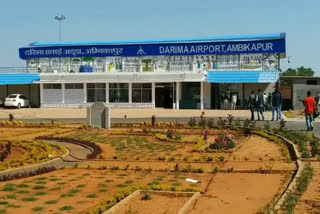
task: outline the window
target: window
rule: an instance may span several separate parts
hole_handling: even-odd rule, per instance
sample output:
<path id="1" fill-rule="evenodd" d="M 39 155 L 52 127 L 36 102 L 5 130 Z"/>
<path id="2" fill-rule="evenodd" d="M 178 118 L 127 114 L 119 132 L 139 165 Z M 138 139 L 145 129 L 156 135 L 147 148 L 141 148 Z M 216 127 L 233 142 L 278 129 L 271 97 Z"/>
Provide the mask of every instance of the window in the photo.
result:
<path id="1" fill-rule="evenodd" d="M 45 84 L 43 85 L 44 89 L 61 89 L 61 84 Z"/>
<path id="2" fill-rule="evenodd" d="M 83 84 L 81 83 L 72 83 L 70 84 L 65 84 L 65 88 L 68 89 L 83 89 Z"/>
<path id="3" fill-rule="evenodd" d="M 141 63 L 142 65 L 142 71 L 145 72 L 151 72 L 152 70 L 152 60 L 150 59 L 144 59 L 144 61 L 143 59 Z"/>
<path id="4" fill-rule="evenodd" d="M 87 86 L 87 102 L 95 102 L 99 101 L 104 102 L 106 101 L 105 86 L 105 84 L 103 83 L 88 83 Z"/>
<path id="5" fill-rule="evenodd" d="M 317 85 L 317 80 L 307 80 L 307 85 Z"/>
<path id="6" fill-rule="evenodd" d="M 110 83 L 109 86 L 109 101 L 112 102 L 116 102 L 114 103 L 121 102 L 129 102 L 129 96 L 128 83 Z"/>
<path id="7" fill-rule="evenodd" d="M 133 83 L 132 86 L 132 102 L 137 103 L 151 103 L 152 101 L 152 84 L 150 83 Z"/>

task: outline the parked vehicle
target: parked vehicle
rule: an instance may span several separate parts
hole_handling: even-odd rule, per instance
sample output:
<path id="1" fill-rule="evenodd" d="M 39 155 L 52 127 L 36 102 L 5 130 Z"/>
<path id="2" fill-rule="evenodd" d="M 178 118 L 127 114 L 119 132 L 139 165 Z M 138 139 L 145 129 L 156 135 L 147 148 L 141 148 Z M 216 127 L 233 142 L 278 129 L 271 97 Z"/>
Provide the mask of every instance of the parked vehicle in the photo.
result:
<path id="1" fill-rule="evenodd" d="M 0 98 L 0 106 L 3 106 L 4 104 L 4 99 L 6 98 Z"/>
<path id="2" fill-rule="evenodd" d="M 15 107 L 19 108 L 24 107 L 29 107 L 29 100 L 25 95 L 21 94 L 11 94 L 6 98 L 5 99 L 4 106 L 7 107 Z"/>

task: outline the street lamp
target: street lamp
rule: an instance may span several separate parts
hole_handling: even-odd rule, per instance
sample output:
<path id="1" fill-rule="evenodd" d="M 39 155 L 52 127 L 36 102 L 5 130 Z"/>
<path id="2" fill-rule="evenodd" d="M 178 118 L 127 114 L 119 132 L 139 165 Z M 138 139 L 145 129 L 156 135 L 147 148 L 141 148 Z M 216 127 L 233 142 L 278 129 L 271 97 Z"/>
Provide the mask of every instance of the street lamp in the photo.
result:
<path id="1" fill-rule="evenodd" d="M 63 15 L 59 15 L 61 16 L 55 16 L 55 19 L 59 21 L 59 41 L 61 41 L 61 21 L 65 19 L 66 17 Z"/>

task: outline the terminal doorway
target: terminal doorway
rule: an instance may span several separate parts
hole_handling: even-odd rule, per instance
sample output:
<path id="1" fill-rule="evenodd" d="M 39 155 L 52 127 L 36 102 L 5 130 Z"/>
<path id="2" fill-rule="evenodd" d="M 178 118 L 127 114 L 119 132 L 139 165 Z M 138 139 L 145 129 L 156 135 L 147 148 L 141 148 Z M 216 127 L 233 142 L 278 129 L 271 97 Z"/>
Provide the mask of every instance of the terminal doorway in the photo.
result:
<path id="1" fill-rule="evenodd" d="M 156 83 L 155 86 L 155 107 L 158 108 L 172 109 L 173 108 L 174 94 L 174 83 Z"/>

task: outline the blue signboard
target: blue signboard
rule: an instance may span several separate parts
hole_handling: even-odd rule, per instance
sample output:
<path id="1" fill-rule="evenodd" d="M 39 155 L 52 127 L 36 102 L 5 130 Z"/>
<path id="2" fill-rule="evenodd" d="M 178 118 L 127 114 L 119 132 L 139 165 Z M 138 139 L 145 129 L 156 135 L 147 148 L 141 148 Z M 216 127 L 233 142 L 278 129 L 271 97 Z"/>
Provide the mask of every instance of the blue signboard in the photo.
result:
<path id="1" fill-rule="evenodd" d="M 260 53 L 285 53 L 285 39 L 280 39 L 276 40 L 251 41 L 221 42 L 212 42 L 190 43 L 179 43 L 145 44 L 134 44 L 112 45 L 96 45 L 74 46 L 66 46 L 32 47 L 20 48 L 19 51 L 20 58 L 25 59 L 33 58 L 54 57 L 95 57 L 118 56 L 149 56 L 170 55 L 212 55 L 241 54 Z"/>

